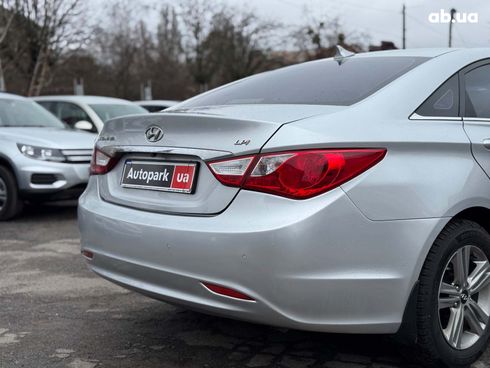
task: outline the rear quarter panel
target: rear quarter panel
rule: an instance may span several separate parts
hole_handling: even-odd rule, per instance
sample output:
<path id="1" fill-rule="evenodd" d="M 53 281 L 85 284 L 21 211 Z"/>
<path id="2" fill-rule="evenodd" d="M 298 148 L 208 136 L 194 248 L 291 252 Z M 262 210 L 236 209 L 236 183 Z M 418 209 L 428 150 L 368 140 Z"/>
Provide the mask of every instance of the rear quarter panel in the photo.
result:
<path id="1" fill-rule="evenodd" d="M 342 188 L 366 217 L 372 220 L 389 220 L 450 217 L 471 206 L 486 206 L 490 208 L 489 189 L 489 180 L 472 157 L 469 141 L 463 130 L 461 121 L 412 121 L 407 119 L 378 121 L 372 124 L 364 119 L 343 116 L 339 114 L 336 119 L 318 118 L 285 126 L 264 146 L 264 151 L 311 148 L 355 148 L 360 147 L 387 148 L 387 156 L 371 169 L 343 185 Z"/>

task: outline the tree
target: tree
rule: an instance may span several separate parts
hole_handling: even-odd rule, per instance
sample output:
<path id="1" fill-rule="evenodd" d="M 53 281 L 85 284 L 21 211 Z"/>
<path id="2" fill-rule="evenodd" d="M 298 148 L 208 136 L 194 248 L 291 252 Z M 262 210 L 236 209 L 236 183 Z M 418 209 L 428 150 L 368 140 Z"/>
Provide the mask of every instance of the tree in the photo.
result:
<path id="1" fill-rule="evenodd" d="M 339 18 L 330 18 L 327 16 L 318 17 L 309 15 L 314 14 L 305 10 L 305 14 L 308 14 L 304 25 L 301 26 L 293 32 L 293 38 L 295 39 L 297 48 L 304 54 L 306 60 L 310 60 L 319 59 L 333 56 L 335 52 L 334 46 L 338 44 L 350 51 L 359 52 L 365 49 L 364 45 L 367 40 L 367 35 L 356 31 L 348 33 L 344 30 Z"/>
<path id="2" fill-rule="evenodd" d="M 223 14 L 223 10 L 214 2 L 203 0 L 183 0 L 180 5 L 180 16 L 184 30 L 184 47 L 187 67 L 194 81 L 199 87 L 200 92 L 206 91 L 216 71 L 217 66 L 214 60 L 210 46 L 208 36 L 212 29 L 213 20 Z"/>
<path id="3" fill-rule="evenodd" d="M 171 62 L 176 63 L 182 62 L 183 48 L 182 32 L 176 10 L 173 6 L 167 5 L 160 10 L 160 20 L 157 29 L 157 46 L 159 57 L 162 59 L 166 59 Z"/>
<path id="4" fill-rule="evenodd" d="M 174 7 L 170 5 L 163 6 L 158 13 L 159 17 L 156 31 L 151 31 L 143 18 L 139 16 L 140 10 L 148 10 L 128 0 L 116 0 L 110 4 L 104 17 L 108 17 L 112 20 L 95 29 L 96 38 L 92 45 L 92 53 L 101 68 L 107 71 L 104 76 L 107 80 L 111 95 L 129 99 L 138 99 L 141 85 L 151 82 L 154 98 L 185 98 L 195 93 L 186 69 L 180 19 Z M 87 90 L 92 90 L 92 86 L 87 86 Z M 92 80 L 92 84 L 97 82 Z"/>
<path id="5" fill-rule="evenodd" d="M 191 77 L 185 62 L 184 43 L 183 36 L 182 23 L 175 7 L 170 5 L 162 7 L 160 13 L 160 17 L 156 35 L 156 60 L 155 58 L 152 79 L 152 87 L 155 96 L 160 96 L 160 98 L 173 99 L 171 98 L 182 99 L 194 94 L 195 90 L 193 87 Z"/>
<path id="6" fill-rule="evenodd" d="M 7 35 L 12 27 L 14 19 L 17 14 L 19 7 L 19 0 L 0 0 L 0 49 L 7 39 Z M 1 55 L 0 56 L 0 92 L 6 91 L 5 81 L 3 67 Z"/>
<path id="7" fill-rule="evenodd" d="M 51 76 L 54 69 L 62 57 L 64 51 L 80 48 L 86 41 L 87 37 L 82 16 L 84 11 L 83 2 L 79 0 L 19 0 L 19 8 L 17 21 L 15 26 L 19 32 L 18 36 L 24 40 L 24 47 L 17 51 L 17 57 L 24 57 L 24 64 L 18 63 L 18 65 L 29 78 L 27 90 L 27 95 L 32 96 L 39 95 Z"/>
<path id="8" fill-rule="evenodd" d="M 153 98 L 183 99 L 213 87 L 286 64 L 333 55 L 335 44 L 339 43 L 347 49 L 358 51 L 364 48 L 363 35 L 357 32 L 346 33 L 338 19 L 320 18 L 311 16 L 293 33 L 298 51 L 291 49 L 291 30 L 262 18 L 249 9 L 233 7 L 220 0 L 180 0 L 177 4 L 167 1 L 161 6 L 154 2 L 143 3 L 130 0 L 107 0 L 98 15 L 91 19 L 99 24 L 92 26 L 85 20 L 87 2 L 80 0 L 0 0 L 0 80 L 3 73 L 10 90 L 31 95 L 46 93 L 71 93 L 74 78 L 83 78 L 87 93 L 115 96 L 130 99 L 138 99 L 141 84 L 151 82 Z M 156 27 L 145 18 L 148 12 L 158 16 Z"/>
<path id="9" fill-rule="evenodd" d="M 267 46 L 278 24 L 262 20 L 251 11 L 246 11 L 236 8 L 223 5 L 216 2 L 200 0 L 184 0 L 179 7 L 179 12 L 183 28 L 184 49 L 188 70 L 200 92 L 206 91 L 209 87 L 236 80 L 278 65 L 271 57 L 271 49 Z"/>
<path id="10" fill-rule="evenodd" d="M 96 37 L 95 46 L 98 51 L 98 59 L 102 64 L 107 66 L 110 71 L 111 77 L 111 81 L 114 87 L 115 94 L 120 97 L 133 99 L 137 96 L 134 91 L 138 89 L 134 87 L 134 72 L 136 60 L 139 50 L 139 33 L 146 31 L 137 27 L 142 26 L 135 17 L 135 10 L 134 3 L 126 0 L 113 3 L 109 9 L 109 16 L 111 21 L 105 28 L 99 27 L 95 30 Z"/>
<path id="11" fill-rule="evenodd" d="M 278 65 L 277 61 L 271 58 L 271 50 L 267 45 L 267 40 L 271 37 L 271 33 L 277 28 L 277 24 L 261 20 L 252 12 L 239 12 L 227 10 L 215 15 L 213 22 L 212 28 L 207 38 L 206 43 L 211 52 L 214 63 L 218 65 L 215 69 L 219 72 L 221 78 L 220 83 L 233 81 L 251 75 Z"/>

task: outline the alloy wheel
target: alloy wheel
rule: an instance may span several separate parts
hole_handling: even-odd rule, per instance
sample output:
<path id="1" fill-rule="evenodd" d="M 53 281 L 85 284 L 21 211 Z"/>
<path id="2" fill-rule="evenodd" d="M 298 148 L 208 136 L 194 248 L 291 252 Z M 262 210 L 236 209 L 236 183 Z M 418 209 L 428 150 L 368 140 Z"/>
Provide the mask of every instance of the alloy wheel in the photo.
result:
<path id="1" fill-rule="evenodd" d="M 451 347 L 460 350 L 469 348 L 475 344 L 485 332 L 489 321 L 490 309 L 490 263 L 484 252 L 478 247 L 471 245 L 467 245 L 458 249 L 451 257 L 444 270 L 439 289 L 439 320 L 443 335 Z"/>

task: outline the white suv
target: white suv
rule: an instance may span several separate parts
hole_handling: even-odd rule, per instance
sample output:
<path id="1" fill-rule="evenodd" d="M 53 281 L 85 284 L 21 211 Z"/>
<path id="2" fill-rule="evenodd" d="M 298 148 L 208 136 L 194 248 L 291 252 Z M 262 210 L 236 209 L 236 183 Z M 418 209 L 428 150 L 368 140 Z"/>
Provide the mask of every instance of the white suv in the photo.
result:
<path id="1" fill-rule="evenodd" d="M 20 212 L 24 200 L 40 201 L 66 199 L 78 197 L 86 187 L 89 175 L 89 164 L 96 135 L 70 128 L 31 100 L 11 94 L 0 93 L 0 221 L 10 219 Z"/>
<path id="2" fill-rule="evenodd" d="M 75 128 L 90 131 L 95 133 L 100 132 L 105 122 L 109 119 L 126 115 L 140 114 L 149 113 L 145 109 L 127 100 L 115 98 L 96 96 L 85 96 L 68 95 L 64 96 L 49 96 L 35 97 L 34 100 L 44 107 L 65 123 Z"/>

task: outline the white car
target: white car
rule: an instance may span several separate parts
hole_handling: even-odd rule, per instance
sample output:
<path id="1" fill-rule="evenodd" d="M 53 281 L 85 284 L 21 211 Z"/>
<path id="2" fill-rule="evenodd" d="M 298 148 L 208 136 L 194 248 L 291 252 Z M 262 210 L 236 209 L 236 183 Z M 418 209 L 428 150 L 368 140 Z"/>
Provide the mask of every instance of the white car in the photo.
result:
<path id="1" fill-rule="evenodd" d="M 135 101 L 133 102 L 144 108 L 151 113 L 159 112 L 167 108 L 174 106 L 180 102 L 181 101 L 171 100 L 144 100 L 140 101 Z"/>
<path id="2" fill-rule="evenodd" d="M 32 98 L 38 103 L 52 113 L 62 121 L 74 128 L 94 132 L 100 132 L 105 122 L 110 119 L 121 116 L 139 114 L 148 114 L 147 110 L 127 100 L 109 97 L 93 96 L 63 95 L 58 96 L 44 96 Z"/>

